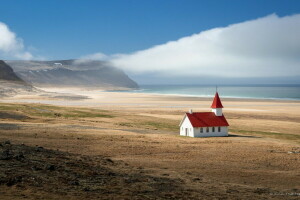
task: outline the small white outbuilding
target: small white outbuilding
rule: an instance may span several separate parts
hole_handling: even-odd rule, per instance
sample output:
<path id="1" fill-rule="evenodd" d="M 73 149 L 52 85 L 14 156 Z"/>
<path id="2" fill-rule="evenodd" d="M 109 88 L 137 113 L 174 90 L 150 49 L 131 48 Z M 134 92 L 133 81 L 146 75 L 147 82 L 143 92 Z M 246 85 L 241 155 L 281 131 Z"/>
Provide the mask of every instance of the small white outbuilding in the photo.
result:
<path id="1" fill-rule="evenodd" d="M 222 112 L 222 110 L 223 106 L 219 97 L 218 92 L 216 92 L 213 102 L 211 106 L 212 110 L 211 112 L 192 112 L 192 110 L 190 110 L 190 112 L 185 114 L 180 124 L 180 135 L 182 136 L 197 137 L 219 137 L 228 136 L 228 127 L 229 125 L 225 117 Z"/>

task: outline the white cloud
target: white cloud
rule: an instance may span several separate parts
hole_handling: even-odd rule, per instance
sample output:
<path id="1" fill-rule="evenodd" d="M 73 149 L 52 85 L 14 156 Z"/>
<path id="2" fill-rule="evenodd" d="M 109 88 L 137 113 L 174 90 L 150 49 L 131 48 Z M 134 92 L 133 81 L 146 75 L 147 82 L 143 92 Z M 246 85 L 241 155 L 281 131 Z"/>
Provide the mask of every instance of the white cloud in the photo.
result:
<path id="1" fill-rule="evenodd" d="M 32 54 L 29 52 L 24 50 L 24 46 L 23 41 L 22 39 L 17 37 L 15 33 L 10 30 L 7 25 L 1 22 L 0 23 L 0 55 L 2 56 L 20 59 L 23 59 L 28 60 L 33 58 Z"/>
<path id="2" fill-rule="evenodd" d="M 283 17 L 278 17 L 275 13 L 265 17 L 228 26 L 209 30 L 160 45 L 151 48 L 126 55 L 113 56 L 110 61 L 116 66 L 135 74 L 158 73 L 164 76 L 209 76 L 232 77 L 257 77 L 300 76 L 300 14 Z"/>
<path id="3" fill-rule="evenodd" d="M 110 57 L 110 56 L 107 55 L 99 52 L 97 53 L 88 55 L 80 57 L 79 59 L 74 61 L 74 64 L 78 64 L 78 65 L 86 63 L 92 61 L 96 60 L 101 61 L 106 61 L 111 58 Z"/>
<path id="4" fill-rule="evenodd" d="M 94 53 L 96 54 L 87 55 L 80 58 L 80 59 L 85 60 L 105 60 L 109 58 L 110 57 L 102 53 Z"/>

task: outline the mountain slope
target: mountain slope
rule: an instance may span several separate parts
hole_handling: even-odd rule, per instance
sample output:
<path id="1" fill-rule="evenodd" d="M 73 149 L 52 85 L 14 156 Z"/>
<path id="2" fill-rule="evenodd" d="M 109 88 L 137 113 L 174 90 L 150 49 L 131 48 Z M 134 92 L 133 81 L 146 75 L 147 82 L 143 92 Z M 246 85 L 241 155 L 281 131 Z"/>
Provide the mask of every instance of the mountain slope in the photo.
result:
<path id="1" fill-rule="evenodd" d="M 19 94 L 31 94 L 31 93 L 36 91 L 37 90 L 30 85 L 17 76 L 11 67 L 4 62 L 5 61 L 0 60 L 0 97 L 11 96 L 13 96 Z"/>
<path id="2" fill-rule="evenodd" d="M 10 81 L 14 81 L 22 83 L 25 83 L 22 79 L 18 77 L 10 66 L 6 64 L 3 60 L 0 60 L 0 80 Z"/>
<path id="3" fill-rule="evenodd" d="M 88 87 L 111 88 L 138 88 L 138 84 L 131 79 L 121 70 L 117 68 L 111 66 L 110 67 L 108 63 L 100 61 L 92 61 L 70 60 L 59 60 L 55 61 L 7 61 L 14 69 L 21 78 L 35 85 L 42 86 L 77 87 Z"/>

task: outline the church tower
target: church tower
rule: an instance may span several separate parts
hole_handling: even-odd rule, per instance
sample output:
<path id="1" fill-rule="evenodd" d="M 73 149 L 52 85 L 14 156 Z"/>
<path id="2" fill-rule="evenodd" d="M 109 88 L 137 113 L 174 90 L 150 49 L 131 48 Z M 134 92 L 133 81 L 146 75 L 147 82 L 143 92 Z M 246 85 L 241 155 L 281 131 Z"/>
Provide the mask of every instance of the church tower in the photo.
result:
<path id="1" fill-rule="evenodd" d="M 216 92 L 213 102 L 211 106 L 212 110 L 212 112 L 214 112 L 216 116 L 221 116 L 223 115 L 222 110 L 223 106 L 219 97 L 218 92 Z"/>

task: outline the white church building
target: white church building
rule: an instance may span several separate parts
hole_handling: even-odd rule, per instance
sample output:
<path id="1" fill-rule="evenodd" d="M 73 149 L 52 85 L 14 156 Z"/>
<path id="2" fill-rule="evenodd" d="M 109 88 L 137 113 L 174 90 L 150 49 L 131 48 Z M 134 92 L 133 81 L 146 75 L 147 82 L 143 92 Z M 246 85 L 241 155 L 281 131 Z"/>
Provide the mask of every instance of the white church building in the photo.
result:
<path id="1" fill-rule="evenodd" d="M 228 127 L 229 125 L 225 117 L 222 112 L 222 110 L 223 106 L 219 97 L 218 92 L 216 92 L 213 102 L 211 106 L 212 110 L 211 112 L 192 112 L 192 110 L 190 110 L 190 112 L 185 114 L 180 124 L 180 135 L 182 136 L 197 137 L 219 137 L 228 136 Z"/>

